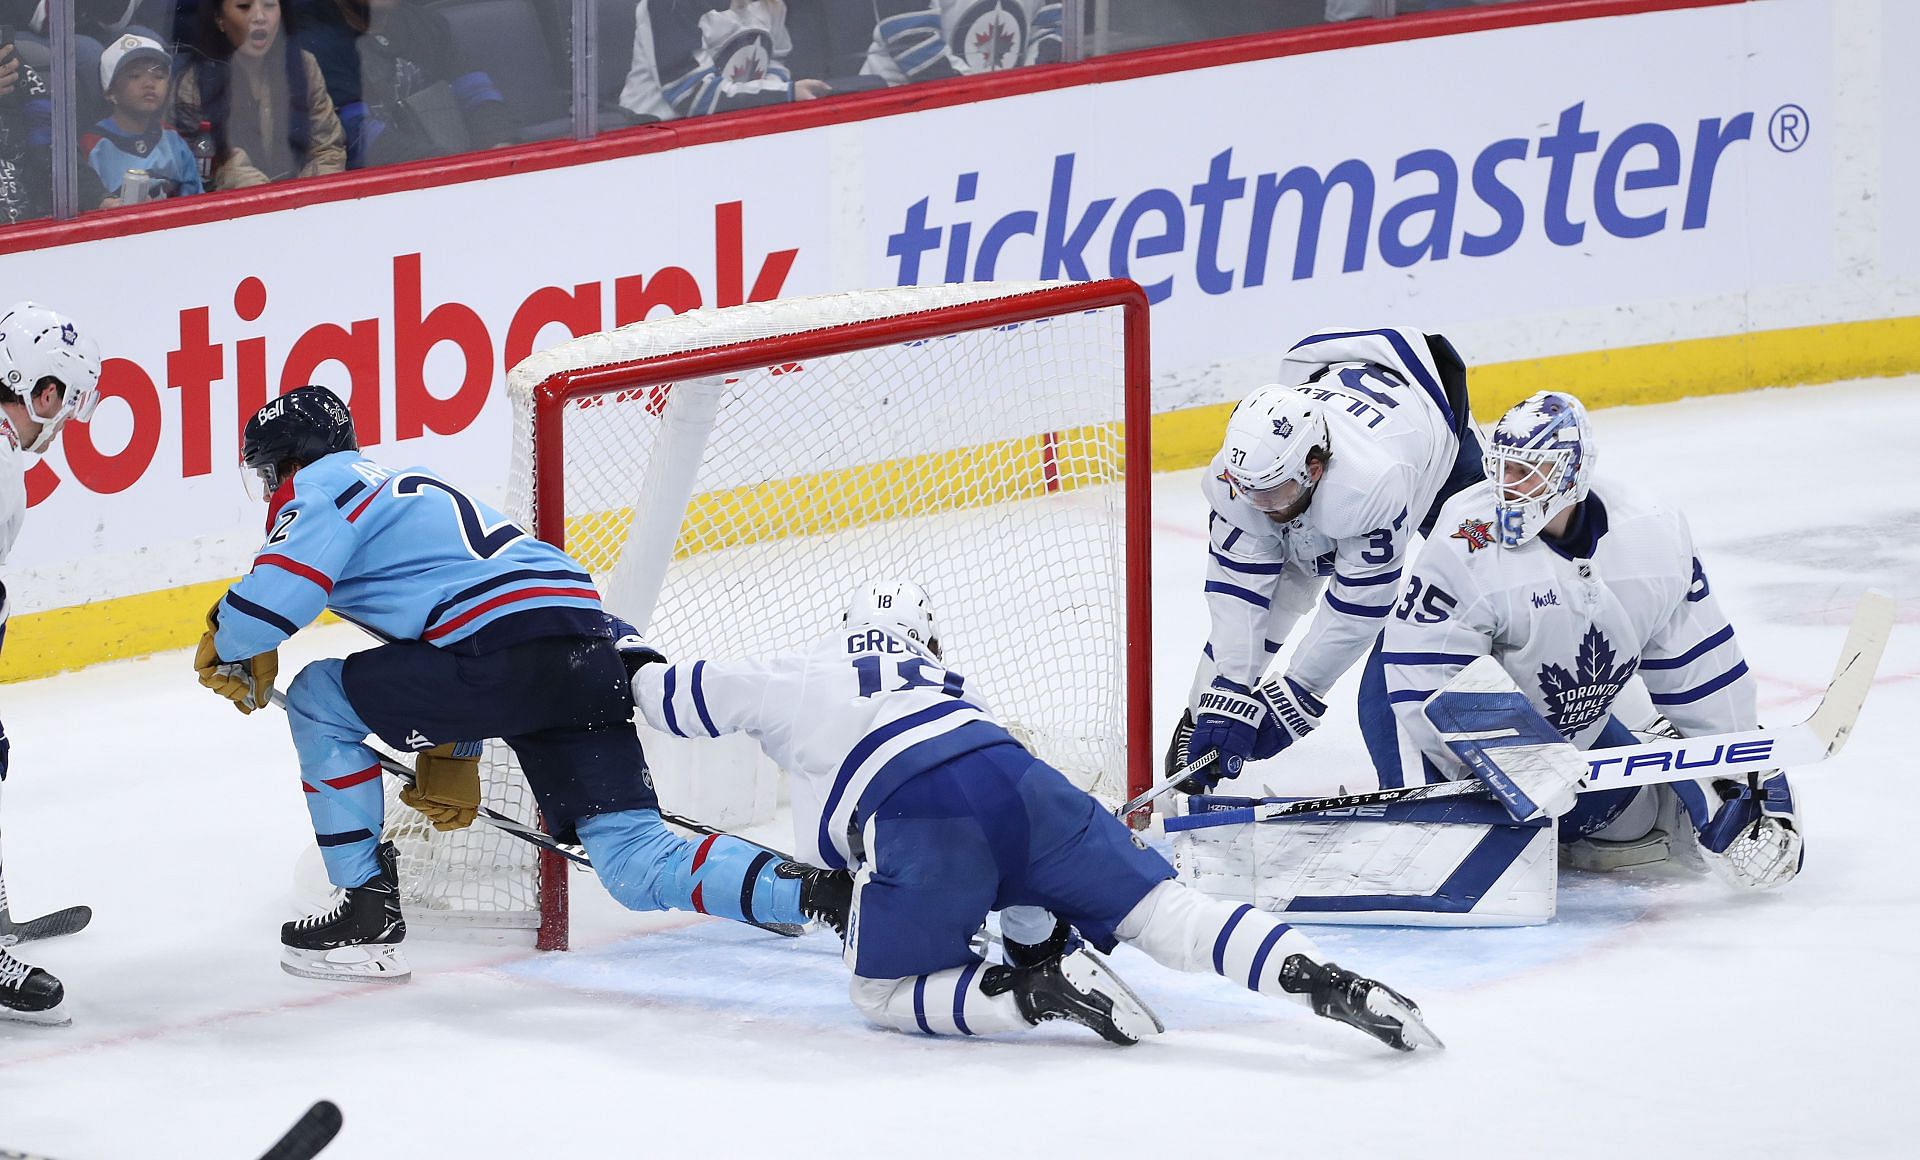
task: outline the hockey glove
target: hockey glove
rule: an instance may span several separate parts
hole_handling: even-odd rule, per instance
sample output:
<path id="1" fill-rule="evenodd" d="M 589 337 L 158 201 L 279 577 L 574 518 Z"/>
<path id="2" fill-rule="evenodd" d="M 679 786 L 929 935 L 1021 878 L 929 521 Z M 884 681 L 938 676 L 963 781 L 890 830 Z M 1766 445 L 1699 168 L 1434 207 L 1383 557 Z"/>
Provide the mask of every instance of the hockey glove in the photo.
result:
<path id="1" fill-rule="evenodd" d="M 1214 760 L 1185 779 L 1179 788 L 1186 793 L 1205 793 L 1223 780 L 1237 777 L 1247 759 L 1253 755 L 1267 713 L 1260 700 L 1241 686 L 1224 678 L 1216 677 L 1208 690 L 1202 693 L 1195 711 L 1193 729 L 1186 748 L 1189 765 L 1214 753 Z"/>
<path id="2" fill-rule="evenodd" d="M 463 829 L 471 825 L 477 816 L 481 793 L 478 766 L 482 742 L 461 742 L 440 745 L 420 752 L 415 757 L 415 783 L 400 792 L 401 801 L 427 817 L 438 831 Z"/>
<path id="3" fill-rule="evenodd" d="M 1288 677 L 1279 682 L 1269 682 L 1260 686 L 1258 692 L 1270 712 L 1270 726 L 1262 729 L 1259 744 L 1252 756 L 1259 758 L 1269 757 L 1303 738 L 1321 724 L 1326 708 L 1322 700 Z"/>
<path id="4" fill-rule="evenodd" d="M 1698 833 L 1702 856 L 1711 870 L 1730 885 L 1752 889 L 1767 889 L 1787 882 L 1797 874 L 1803 859 L 1803 839 L 1797 827 L 1790 788 L 1784 774 L 1776 771 L 1757 776 L 1760 787 L 1758 795 L 1750 785 L 1724 780 L 1712 783 L 1722 802 L 1712 819 Z"/>
<path id="5" fill-rule="evenodd" d="M 244 660 L 222 661 L 214 644 L 219 606 L 217 602 L 207 615 L 207 627 L 197 647 L 194 666 L 201 684 L 233 702 L 240 713 L 249 714 L 267 704 L 278 673 L 277 648 Z"/>
<path id="6" fill-rule="evenodd" d="M 608 614 L 607 618 L 615 634 L 614 644 L 631 679 L 647 664 L 667 662 L 664 654 L 644 640 L 633 625 L 621 618 Z"/>

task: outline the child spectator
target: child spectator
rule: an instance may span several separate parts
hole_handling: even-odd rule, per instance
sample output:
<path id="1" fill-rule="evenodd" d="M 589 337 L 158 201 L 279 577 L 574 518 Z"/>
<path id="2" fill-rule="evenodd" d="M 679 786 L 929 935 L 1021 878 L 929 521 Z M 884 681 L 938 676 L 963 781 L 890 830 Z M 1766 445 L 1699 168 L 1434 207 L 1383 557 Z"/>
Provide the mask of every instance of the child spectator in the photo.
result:
<path id="1" fill-rule="evenodd" d="M 200 0 L 192 43 L 177 88 L 175 124 L 190 133 L 209 123 L 215 142 L 214 188 L 222 190 L 247 187 L 290 178 L 343 172 L 346 161 L 343 130 L 315 57 L 290 43 L 291 23 L 278 0 Z"/>
<path id="2" fill-rule="evenodd" d="M 119 205 L 129 200 L 122 191 L 129 171 L 144 171 L 151 188 L 140 200 L 202 193 L 203 185 L 194 155 L 182 137 L 164 124 L 171 77 L 171 56 L 158 41 L 129 32 L 107 46 L 101 60 L 101 81 L 106 98 L 114 111 L 82 139 L 82 150 L 109 194 L 106 205 Z"/>
<path id="3" fill-rule="evenodd" d="M 514 131 L 513 117 L 489 77 L 461 60 L 445 17 L 419 0 L 295 0 L 301 23 L 299 44 L 317 59 L 345 132 L 349 169 L 426 159 L 508 143 Z"/>
<path id="4" fill-rule="evenodd" d="M 791 47 L 786 28 L 785 0 L 638 0 L 633 61 L 618 103 L 643 119 L 659 121 L 825 96 L 833 90 L 822 80 L 791 80 L 783 62 Z"/>

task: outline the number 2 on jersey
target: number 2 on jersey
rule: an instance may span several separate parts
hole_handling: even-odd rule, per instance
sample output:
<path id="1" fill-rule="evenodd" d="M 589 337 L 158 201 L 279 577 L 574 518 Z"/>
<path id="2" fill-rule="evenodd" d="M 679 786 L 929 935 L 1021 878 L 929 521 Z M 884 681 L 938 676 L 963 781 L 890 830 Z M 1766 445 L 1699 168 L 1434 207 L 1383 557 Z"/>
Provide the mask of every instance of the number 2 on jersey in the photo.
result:
<path id="1" fill-rule="evenodd" d="M 418 496 L 427 488 L 439 491 L 451 498 L 460 522 L 463 539 L 470 553 L 478 559 L 488 559 L 528 534 L 509 520 L 489 527 L 472 499 L 446 482 L 427 475 L 409 474 L 397 477 L 394 483 L 395 494 L 404 497 Z"/>

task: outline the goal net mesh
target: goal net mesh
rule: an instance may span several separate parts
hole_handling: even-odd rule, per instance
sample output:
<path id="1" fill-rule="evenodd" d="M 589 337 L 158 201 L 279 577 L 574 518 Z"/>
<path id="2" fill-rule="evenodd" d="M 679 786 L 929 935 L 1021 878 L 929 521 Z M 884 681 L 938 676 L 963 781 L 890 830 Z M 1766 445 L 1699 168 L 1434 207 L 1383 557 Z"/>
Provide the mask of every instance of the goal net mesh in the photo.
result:
<path id="1" fill-rule="evenodd" d="M 946 665 L 1032 749 L 1086 789 L 1117 802 L 1126 792 L 1125 349 L 1122 308 L 1077 309 L 1038 319 L 978 323 L 934 336 L 899 339 L 883 328 L 855 349 L 826 353 L 852 329 L 976 302 L 1017 302 L 1044 286 L 991 284 L 860 292 L 696 312 L 577 339 L 527 360 L 512 373 L 513 444 L 507 514 L 550 539 L 561 528 L 566 550 L 591 571 L 610 611 L 633 621 L 670 657 L 741 658 L 801 647 L 837 626 L 848 594 L 870 578 L 910 578 L 929 592 Z M 397 836 L 412 910 L 518 916 L 536 912 L 533 847 L 490 828 L 445 835 L 411 825 Z M 703 745 L 644 735 L 664 808 L 725 826 L 764 819 L 773 802 L 752 771 L 757 746 L 691 771 Z M 507 746 L 494 741 L 483 766 L 487 805 L 530 822 L 536 811 Z M 537 454 L 535 389 L 542 381 L 593 371 L 593 382 L 556 404 L 563 454 Z M 724 368 L 661 382 L 660 359 L 725 348 Z"/>

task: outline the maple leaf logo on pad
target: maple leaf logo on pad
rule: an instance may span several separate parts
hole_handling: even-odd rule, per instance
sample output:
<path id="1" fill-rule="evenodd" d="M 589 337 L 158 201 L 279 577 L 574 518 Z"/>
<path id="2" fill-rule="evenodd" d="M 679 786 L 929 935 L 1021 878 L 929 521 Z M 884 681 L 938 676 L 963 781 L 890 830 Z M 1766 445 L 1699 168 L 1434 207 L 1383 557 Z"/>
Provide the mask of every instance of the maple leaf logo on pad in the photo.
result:
<path id="1" fill-rule="evenodd" d="M 1624 685 L 1637 669 L 1638 657 L 1629 657 L 1616 667 L 1614 650 L 1607 638 L 1591 626 L 1581 640 L 1573 674 L 1557 664 L 1544 664 L 1539 671 L 1538 680 L 1546 699 L 1548 720 L 1562 736 L 1570 738 L 1605 714 Z"/>

